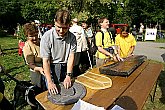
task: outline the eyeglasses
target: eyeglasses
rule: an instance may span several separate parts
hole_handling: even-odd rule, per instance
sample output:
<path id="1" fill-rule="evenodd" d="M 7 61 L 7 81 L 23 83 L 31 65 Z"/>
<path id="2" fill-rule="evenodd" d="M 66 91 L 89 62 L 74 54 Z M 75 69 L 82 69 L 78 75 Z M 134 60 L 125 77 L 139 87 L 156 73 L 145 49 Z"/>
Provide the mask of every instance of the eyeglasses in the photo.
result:
<path id="1" fill-rule="evenodd" d="M 68 29 L 68 26 L 64 27 L 58 26 L 56 25 L 54 26 L 60 29 L 62 28 L 63 29 Z"/>

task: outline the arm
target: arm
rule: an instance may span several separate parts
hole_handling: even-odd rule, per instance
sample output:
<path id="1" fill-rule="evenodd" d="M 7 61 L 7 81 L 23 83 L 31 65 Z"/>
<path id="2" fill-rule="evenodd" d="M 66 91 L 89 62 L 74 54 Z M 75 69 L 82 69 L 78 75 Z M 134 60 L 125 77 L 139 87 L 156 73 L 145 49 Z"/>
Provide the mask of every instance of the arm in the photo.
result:
<path id="1" fill-rule="evenodd" d="M 58 90 L 56 86 L 53 82 L 51 78 L 50 67 L 50 59 L 48 58 L 43 58 L 43 66 L 45 75 L 47 82 L 48 86 L 48 90 L 50 94 L 56 94 L 57 93 L 58 95 Z"/>
<path id="2" fill-rule="evenodd" d="M 119 53 L 121 53 L 120 49 L 121 50 L 120 46 L 120 42 L 119 37 L 120 39 L 120 34 L 116 36 L 115 42 L 116 48 L 115 47 L 116 52 L 115 53 L 116 57 L 118 60 L 119 61 L 123 61 L 123 57 L 122 59 L 120 55 L 122 55 Z"/>
<path id="3" fill-rule="evenodd" d="M 113 57 L 113 55 L 104 49 L 100 46 L 98 46 L 98 51 L 108 56 Z"/>
<path id="4" fill-rule="evenodd" d="M 30 68 L 36 72 L 39 72 L 44 75 L 43 68 L 36 65 L 35 64 L 35 55 L 34 55 L 32 50 L 29 44 L 28 45 L 26 44 L 23 48 L 23 54 L 25 58 L 27 65 L 28 63 L 29 68 Z"/>
<path id="5" fill-rule="evenodd" d="M 35 72 L 39 72 L 43 75 L 45 75 L 44 72 L 43 68 L 41 67 L 36 66 L 34 63 L 29 63 L 29 67 L 35 71 Z"/>
<path id="6" fill-rule="evenodd" d="M 132 38 L 132 42 L 130 43 L 132 43 L 128 53 L 128 57 L 133 55 L 134 50 L 136 45 L 136 41 L 134 37 L 135 36 L 131 36 Z"/>
<path id="7" fill-rule="evenodd" d="M 128 57 L 133 55 L 133 52 L 135 48 L 135 46 L 131 46 L 131 47 L 128 53 Z"/>
<path id="8" fill-rule="evenodd" d="M 117 47 L 112 46 L 113 50 L 114 48 L 114 53 L 117 60 L 119 61 L 123 61 L 123 58 L 121 58 L 120 53 L 120 46 L 115 46 Z"/>
<path id="9" fill-rule="evenodd" d="M 67 64 L 67 73 L 72 73 L 73 66 L 74 62 L 74 54 L 72 51 L 69 55 L 69 56 Z M 64 87 L 68 89 L 71 85 L 71 76 L 70 75 L 66 75 L 66 78 L 64 80 Z"/>
<path id="10" fill-rule="evenodd" d="M 107 56 L 111 56 L 109 57 L 113 58 L 113 59 L 116 63 L 118 61 L 117 57 L 112 54 L 106 50 L 99 46 L 98 47 L 98 51 L 106 55 Z"/>

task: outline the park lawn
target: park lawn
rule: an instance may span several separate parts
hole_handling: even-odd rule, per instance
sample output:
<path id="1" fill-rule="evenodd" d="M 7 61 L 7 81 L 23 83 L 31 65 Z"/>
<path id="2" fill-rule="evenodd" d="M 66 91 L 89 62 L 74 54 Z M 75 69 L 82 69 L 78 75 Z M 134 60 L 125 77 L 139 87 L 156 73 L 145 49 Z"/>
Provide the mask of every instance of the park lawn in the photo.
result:
<path id="1" fill-rule="evenodd" d="M 29 70 L 27 66 L 27 64 L 26 66 L 22 57 L 18 55 L 18 39 L 17 39 L 12 36 L 2 37 L 0 35 L 0 44 L 3 51 L 2 50 L 3 54 L 1 55 L 0 56 L 0 64 L 4 66 L 6 70 L 7 74 L 8 73 L 20 81 L 25 81 L 26 79 L 26 81 L 30 80 Z M 16 84 L 13 80 L 10 79 L 6 76 L 5 75 L 1 76 L 1 77 L 5 85 L 5 94 L 4 94 L 7 99 L 11 101 L 13 100 L 14 92 L 14 88 Z M 30 107 L 25 107 L 25 110 L 26 110 Z"/>
<path id="2" fill-rule="evenodd" d="M 161 73 L 160 74 L 159 78 L 158 79 L 158 83 L 156 91 L 155 98 L 154 102 L 151 102 L 151 96 L 148 96 L 148 98 L 143 108 L 143 110 L 165 110 L 165 67 L 165 63 L 161 63 L 164 65 L 164 67 Z M 151 95 L 153 95 L 154 91 L 155 84 L 150 94 Z M 156 63 L 160 63 L 162 62 L 152 61 L 151 62 Z"/>
<path id="3" fill-rule="evenodd" d="M 26 80 L 26 81 L 30 80 L 29 70 L 22 57 L 18 55 L 18 39 L 12 36 L 5 36 L 7 37 L 0 36 L 0 44 L 4 54 L 0 55 L 0 64 L 2 64 L 6 69 L 7 73 L 8 73 L 14 77 L 19 80 Z M 145 104 L 143 109 L 146 110 L 165 110 L 165 71 L 162 71 L 160 77 L 159 76 L 159 81 L 155 98 L 155 102 L 153 103 L 152 104 L 151 99 L 149 96 Z M 15 84 L 16 83 L 4 75 L 0 77 L 3 79 L 6 88 L 5 89 L 5 95 L 7 99 L 11 101 L 13 100 L 13 96 Z M 157 40 L 156 42 L 165 42 L 165 39 L 161 40 Z M 24 110 L 29 110 L 29 107 L 25 107 Z M 164 66 L 165 68 L 165 63 L 162 63 Z M 162 98 L 162 94 L 163 92 L 163 96 Z M 160 62 L 155 62 L 157 63 L 159 63 Z M 150 92 L 153 93 L 153 92 L 154 91 Z M 152 61 L 154 62 L 156 61 Z"/>

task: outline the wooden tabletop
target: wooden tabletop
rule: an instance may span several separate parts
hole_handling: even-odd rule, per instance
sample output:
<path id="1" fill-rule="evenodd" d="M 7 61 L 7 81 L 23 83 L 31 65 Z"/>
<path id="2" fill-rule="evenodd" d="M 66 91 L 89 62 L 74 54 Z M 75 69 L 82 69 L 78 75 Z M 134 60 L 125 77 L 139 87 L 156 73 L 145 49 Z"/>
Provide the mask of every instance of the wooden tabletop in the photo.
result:
<path id="1" fill-rule="evenodd" d="M 87 92 L 86 96 L 81 100 L 83 100 L 90 103 L 95 105 L 98 106 L 104 107 L 106 109 L 116 101 L 130 86 L 138 86 L 138 84 L 134 83 L 136 84 L 132 85 L 140 75 L 143 75 L 142 73 L 152 71 L 152 69 L 148 69 L 151 67 L 151 64 L 153 69 L 156 65 L 156 67 L 160 67 L 155 70 L 153 75 L 156 74 L 157 74 L 155 80 L 158 77 L 162 68 L 162 65 L 160 64 L 154 64 L 148 61 L 145 61 L 142 65 L 137 68 L 129 77 L 109 76 L 107 77 L 110 77 L 112 81 L 112 87 L 105 89 L 101 90 L 97 90 L 91 89 L 87 87 L 86 86 Z M 69 105 L 57 105 L 50 102 L 47 98 L 47 91 L 44 92 L 36 96 L 36 100 L 40 103 L 45 110 L 69 110 L 72 108 L 73 104 Z M 100 73 L 98 68 L 92 68 L 94 69 L 90 70 L 92 72 L 97 74 L 101 74 Z M 155 83 L 153 80 L 152 85 Z M 148 94 L 147 93 L 145 97 L 147 97 Z M 144 76 L 140 76 L 142 77 Z"/>

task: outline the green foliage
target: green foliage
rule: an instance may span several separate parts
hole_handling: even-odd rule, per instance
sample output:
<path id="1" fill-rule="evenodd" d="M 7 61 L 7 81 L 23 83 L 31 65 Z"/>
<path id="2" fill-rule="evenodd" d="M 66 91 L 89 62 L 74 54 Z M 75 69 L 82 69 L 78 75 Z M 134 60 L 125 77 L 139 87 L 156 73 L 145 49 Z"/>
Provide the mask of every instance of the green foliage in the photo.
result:
<path id="1" fill-rule="evenodd" d="M 142 23 L 147 24 L 154 23 L 155 25 L 158 21 L 159 24 L 165 24 L 165 9 L 164 11 L 165 4 L 164 0 L 32 0 L 24 0 L 20 1 L 16 0 L 8 0 L 8 2 L 4 2 L 4 0 L 0 1 L 0 10 L 1 8 L 0 16 L 0 20 L 1 28 L 6 28 L 9 30 L 13 30 L 11 29 L 15 28 L 17 23 L 23 24 L 30 21 L 38 19 L 41 23 L 48 23 L 53 24 L 54 22 L 53 23 L 54 16 L 56 11 L 61 8 L 70 10 L 72 17 L 72 18 L 77 17 L 78 17 L 80 21 L 88 19 L 88 21 L 95 22 L 96 24 L 97 19 L 104 16 L 109 18 L 110 22 L 117 23 L 127 23 L 130 25 L 134 24 L 139 25 L 140 22 L 144 22 Z"/>
<path id="2" fill-rule="evenodd" d="M 22 41 L 23 42 L 25 42 L 27 40 L 27 36 L 26 38 L 24 31 L 23 26 L 22 27 L 19 23 L 18 25 L 18 29 L 19 28 L 18 32 L 16 34 L 18 39 Z"/>

